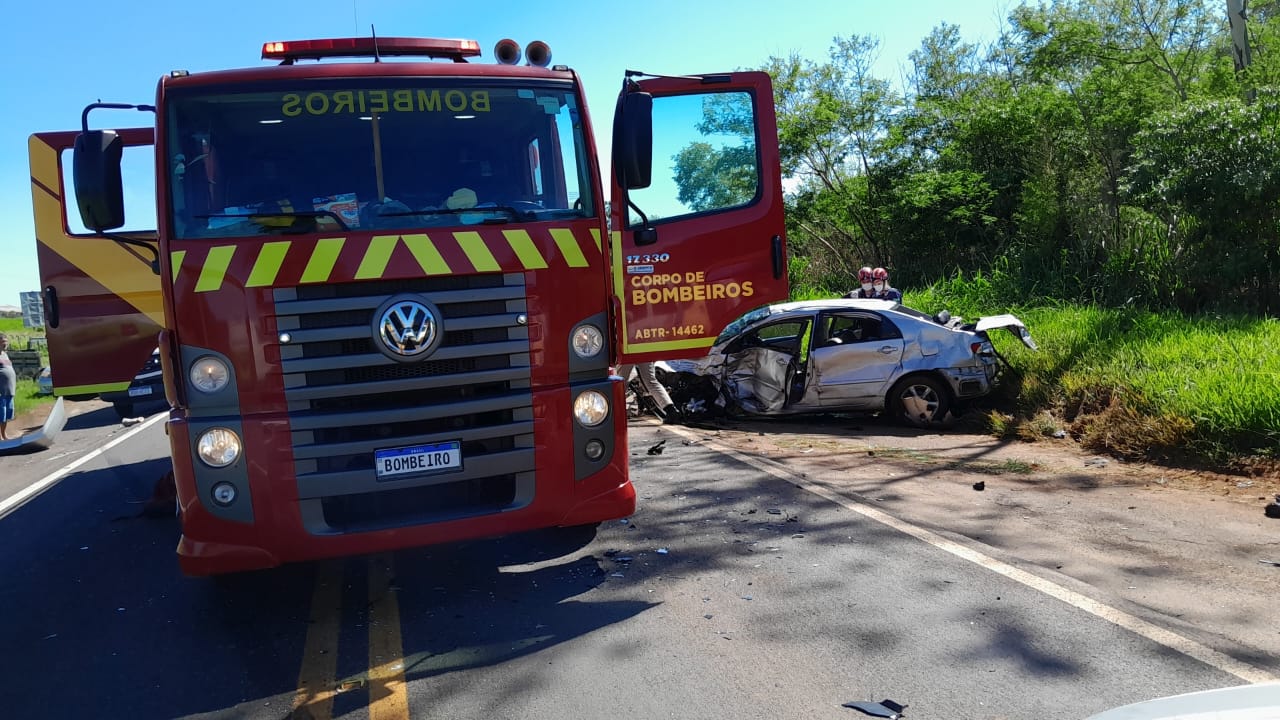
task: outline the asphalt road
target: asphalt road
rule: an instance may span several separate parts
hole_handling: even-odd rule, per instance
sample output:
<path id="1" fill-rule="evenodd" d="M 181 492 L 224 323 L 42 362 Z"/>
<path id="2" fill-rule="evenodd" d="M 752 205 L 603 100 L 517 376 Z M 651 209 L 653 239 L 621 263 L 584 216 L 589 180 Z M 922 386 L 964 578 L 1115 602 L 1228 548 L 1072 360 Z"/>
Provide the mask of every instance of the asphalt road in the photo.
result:
<path id="1" fill-rule="evenodd" d="M 907 718 L 1082 718 L 1107 708 L 1154 697 L 1242 683 L 1229 662 L 1207 662 L 1062 597 L 965 554 L 984 550 L 977 542 L 953 548 L 891 516 L 863 510 L 855 498 L 808 486 L 803 479 L 648 424 L 632 425 L 633 479 L 642 498 L 636 515 L 587 536 L 558 532 L 303 565 L 219 580 L 182 578 L 173 556 L 178 520 L 136 517 L 155 480 L 167 469 L 167 444 L 160 424 L 151 424 L 113 446 L 127 432 L 107 410 L 78 416 L 52 449 L 35 456 L 0 457 L 0 499 L 104 447 L 43 492 L 0 518 L 0 608 L 0 715 L 16 718 L 169 717 L 262 718 L 864 718 L 841 702 L 889 698 L 908 705 Z M 650 456 L 644 450 L 665 437 L 664 453 Z"/>

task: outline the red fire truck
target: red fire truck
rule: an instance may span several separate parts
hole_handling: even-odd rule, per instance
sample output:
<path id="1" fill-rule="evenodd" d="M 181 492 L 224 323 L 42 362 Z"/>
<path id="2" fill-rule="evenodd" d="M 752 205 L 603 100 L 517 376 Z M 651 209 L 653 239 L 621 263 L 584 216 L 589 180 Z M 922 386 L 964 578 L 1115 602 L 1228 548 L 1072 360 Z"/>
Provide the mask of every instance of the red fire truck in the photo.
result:
<path id="1" fill-rule="evenodd" d="M 475 41 L 413 38 L 352 38 L 266 43 L 261 67 L 200 73 L 174 71 L 161 78 L 153 105 L 90 104 L 77 131 L 34 134 L 29 141 L 33 201 L 52 368 L 60 395 L 122 390 L 159 343 L 170 410 L 167 425 L 183 529 L 177 552 L 184 573 L 202 575 L 626 517 L 636 506 L 628 468 L 623 384 L 610 371 L 616 363 L 700 355 L 733 317 L 787 295 L 781 185 L 771 84 L 758 72 L 662 77 L 629 72 L 618 102 L 613 130 L 613 173 L 603 174 L 578 74 L 552 63 L 546 44 L 501 41 L 486 64 Z M 154 147 L 156 231 L 126 233 L 121 158 L 126 147 Z M 155 114 L 153 128 L 90 130 L 94 111 L 131 108 Z M 66 206 L 71 184 L 84 231 L 73 231 Z"/>

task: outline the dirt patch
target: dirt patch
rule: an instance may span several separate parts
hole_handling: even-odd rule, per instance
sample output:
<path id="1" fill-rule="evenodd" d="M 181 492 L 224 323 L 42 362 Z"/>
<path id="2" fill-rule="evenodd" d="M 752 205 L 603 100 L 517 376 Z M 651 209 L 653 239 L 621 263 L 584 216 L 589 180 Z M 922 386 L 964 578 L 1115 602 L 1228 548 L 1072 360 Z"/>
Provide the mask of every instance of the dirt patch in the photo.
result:
<path id="1" fill-rule="evenodd" d="M 896 427 L 873 417 L 859 423 L 837 418 L 828 420 L 800 421 L 791 420 L 738 422 L 706 433 L 729 446 L 778 460 L 815 463 L 828 468 L 842 470 L 865 469 L 869 460 L 886 473 L 924 475 L 932 473 L 971 474 L 975 482 L 991 476 L 1004 477 L 1023 486 L 1043 491 L 1106 487 L 1147 487 L 1192 493 L 1258 507 L 1258 512 L 1280 492 L 1280 467 L 1274 462 L 1259 460 L 1237 472 L 1195 467 L 1174 467 L 1124 460 L 1089 452 L 1072 438 L 1000 439 L 987 435 L 954 431 L 919 431 Z"/>

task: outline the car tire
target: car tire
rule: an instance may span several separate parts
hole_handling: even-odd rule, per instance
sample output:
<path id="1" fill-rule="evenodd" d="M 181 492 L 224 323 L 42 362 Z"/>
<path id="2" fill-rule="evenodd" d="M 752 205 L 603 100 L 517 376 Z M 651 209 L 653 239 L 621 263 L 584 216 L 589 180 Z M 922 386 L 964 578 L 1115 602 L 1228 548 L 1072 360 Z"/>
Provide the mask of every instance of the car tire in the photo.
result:
<path id="1" fill-rule="evenodd" d="M 920 374 L 906 377 L 897 383 L 891 391 L 886 403 L 894 418 L 909 425 L 922 428 L 939 424 L 946 418 L 951 406 L 950 394 L 945 384 L 936 378 L 926 375 Z"/>
<path id="2" fill-rule="evenodd" d="M 134 403 L 122 401 L 113 402 L 113 408 L 121 420 L 135 416 L 134 415 Z"/>

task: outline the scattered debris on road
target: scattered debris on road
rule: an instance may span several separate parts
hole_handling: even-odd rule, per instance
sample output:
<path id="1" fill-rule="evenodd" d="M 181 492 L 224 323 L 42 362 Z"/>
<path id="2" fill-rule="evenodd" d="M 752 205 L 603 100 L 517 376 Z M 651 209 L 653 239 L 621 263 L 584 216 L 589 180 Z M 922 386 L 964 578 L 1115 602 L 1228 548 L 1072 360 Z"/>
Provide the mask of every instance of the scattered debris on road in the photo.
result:
<path id="1" fill-rule="evenodd" d="M 1266 517 L 1273 518 L 1280 518 L 1280 495 L 1277 495 L 1275 501 L 1265 506 L 1264 511 Z"/>
<path id="2" fill-rule="evenodd" d="M 664 439 L 648 448 L 647 453 L 648 455 L 653 456 L 659 455 L 663 453 L 666 440 Z"/>
<path id="3" fill-rule="evenodd" d="M 842 707 L 855 709 L 874 717 L 888 718 L 894 720 L 903 717 L 903 713 L 907 705 L 897 703 L 889 699 L 885 699 L 878 703 L 862 701 L 855 701 L 844 703 Z"/>
<path id="4" fill-rule="evenodd" d="M 656 553 L 661 555 L 665 555 L 669 554 L 669 549 L 667 548 L 657 548 Z"/>
<path id="5" fill-rule="evenodd" d="M 1110 461 L 1105 458 L 1097 457 L 1092 457 L 1084 461 L 1084 465 L 1087 467 L 1103 467 L 1109 464 Z"/>
<path id="6" fill-rule="evenodd" d="M 976 491 L 985 491 L 985 481 L 978 481 L 972 485 L 972 489 Z"/>
<path id="7" fill-rule="evenodd" d="M 1276 567 L 1280 567 L 1280 561 L 1269 560 L 1259 559 L 1258 562 L 1262 564 Z"/>

